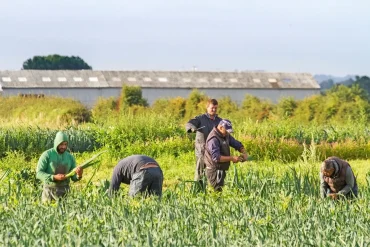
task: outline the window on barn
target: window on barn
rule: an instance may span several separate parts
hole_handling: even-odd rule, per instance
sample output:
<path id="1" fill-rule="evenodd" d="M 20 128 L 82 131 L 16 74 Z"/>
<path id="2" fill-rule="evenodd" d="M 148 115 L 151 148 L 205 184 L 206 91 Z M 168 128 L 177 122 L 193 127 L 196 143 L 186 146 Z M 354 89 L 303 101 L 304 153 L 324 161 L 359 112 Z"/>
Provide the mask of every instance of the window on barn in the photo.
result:
<path id="1" fill-rule="evenodd" d="M 98 78 L 96 77 L 89 77 L 89 81 L 92 82 L 98 82 Z"/>
<path id="2" fill-rule="evenodd" d="M 191 82 L 191 79 L 189 78 L 183 78 L 183 81 L 187 83 L 187 82 Z"/>
<path id="3" fill-rule="evenodd" d="M 152 79 L 148 77 L 144 77 L 143 80 L 146 82 L 151 82 L 152 80 Z"/>
<path id="4" fill-rule="evenodd" d="M 261 80 L 257 78 L 255 78 L 254 77 L 253 82 L 257 83 L 261 83 Z"/>
<path id="5" fill-rule="evenodd" d="M 27 82 L 27 78 L 25 77 L 18 77 L 18 81 L 23 82 Z"/>
<path id="6" fill-rule="evenodd" d="M 166 78 L 162 77 L 157 79 L 159 80 L 158 81 L 162 82 L 166 82 L 169 80 Z"/>
<path id="7" fill-rule="evenodd" d="M 216 78 L 215 77 L 214 82 L 218 82 L 218 83 L 222 82 L 222 79 L 220 78 Z"/>
<path id="8" fill-rule="evenodd" d="M 2 77 L 2 81 L 5 82 L 11 82 L 11 78 L 9 77 Z"/>
<path id="9" fill-rule="evenodd" d="M 81 82 L 84 80 L 80 77 L 73 77 L 73 80 L 76 82 Z"/>
<path id="10" fill-rule="evenodd" d="M 267 80 L 271 83 L 276 83 L 277 81 L 278 80 L 274 78 L 270 78 Z"/>
<path id="11" fill-rule="evenodd" d="M 207 82 L 207 79 L 203 78 L 200 78 L 198 81 L 198 82 L 203 83 Z"/>
<path id="12" fill-rule="evenodd" d="M 231 78 L 230 81 L 231 82 L 237 82 L 239 81 L 235 78 Z"/>
<path id="13" fill-rule="evenodd" d="M 64 77 L 59 77 L 56 79 L 60 82 L 65 82 L 68 80 Z"/>
<path id="14" fill-rule="evenodd" d="M 112 81 L 118 82 L 121 82 L 121 79 L 118 77 L 114 77 L 113 76 Z"/>
<path id="15" fill-rule="evenodd" d="M 136 82 L 136 78 L 132 77 L 128 77 L 127 80 L 131 82 Z"/>
<path id="16" fill-rule="evenodd" d="M 42 77 L 42 81 L 45 82 L 50 82 L 51 81 L 50 77 Z"/>

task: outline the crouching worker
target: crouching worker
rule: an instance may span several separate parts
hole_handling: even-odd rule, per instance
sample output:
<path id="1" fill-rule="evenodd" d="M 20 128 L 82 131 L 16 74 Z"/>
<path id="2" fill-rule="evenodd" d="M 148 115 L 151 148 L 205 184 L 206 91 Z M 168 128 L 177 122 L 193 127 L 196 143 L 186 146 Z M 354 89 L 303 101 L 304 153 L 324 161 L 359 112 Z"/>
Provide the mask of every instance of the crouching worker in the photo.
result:
<path id="1" fill-rule="evenodd" d="M 132 155 L 120 160 L 114 168 L 109 190 L 109 195 L 111 196 L 119 190 L 121 182 L 122 183 L 130 185 L 129 192 L 129 196 L 134 196 L 139 193 L 143 193 L 145 195 L 156 195 L 160 197 L 162 194 L 163 174 L 161 169 L 159 165 L 153 158 L 143 155 Z"/>
<path id="2" fill-rule="evenodd" d="M 51 201 L 65 196 L 70 188 L 69 184 L 71 179 L 65 175 L 72 171 L 72 170 L 76 168 L 76 163 L 75 159 L 72 154 L 67 151 L 68 142 L 68 138 L 66 134 L 60 131 L 56 135 L 54 142 L 54 147 L 44 152 L 39 159 L 37 166 L 36 173 L 36 177 L 44 183 L 42 197 L 43 202 Z M 78 181 L 82 178 L 83 168 L 77 167 L 75 176 L 70 177 L 74 181 Z"/>
<path id="3" fill-rule="evenodd" d="M 358 195 L 358 189 L 356 179 L 352 170 L 349 164 L 345 161 L 337 157 L 329 157 L 321 164 L 320 179 L 321 184 L 320 186 L 321 194 L 322 198 L 329 197 L 332 199 L 338 199 L 342 196 L 348 198 L 354 197 Z"/>
<path id="4" fill-rule="evenodd" d="M 224 182 L 226 175 L 226 171 L 229 169 L 231 162 L 235 163 L 243 161 L 246 161 L 248 157 L 243 145 L 229 134 L 233 132 L 231 121 L 224 119 L 220 121 L 220 122 L 210 133 L 206 141 L 205 155 L 206 173 L 207 178 L 210 183 L 215 190 L 216 191 L 222 191 L 222 187 L 224 186 Z M 237 150 L 241 153 L 241 156 L 230 156 L 230 146 Z"/>

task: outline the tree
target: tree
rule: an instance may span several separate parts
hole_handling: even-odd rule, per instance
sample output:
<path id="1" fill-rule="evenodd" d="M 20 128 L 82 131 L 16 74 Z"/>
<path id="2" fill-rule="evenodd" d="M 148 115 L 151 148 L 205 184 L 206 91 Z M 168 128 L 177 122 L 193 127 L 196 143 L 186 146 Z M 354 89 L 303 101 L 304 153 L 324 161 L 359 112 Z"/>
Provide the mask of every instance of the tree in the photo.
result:
<path id="1" fill-rule="evenodd" d="M 275 107 L 272 103 L 267 100 L 262 100 L 257 97 L 252 95 L 246 94 L 241 106 L 242 112 L 246 118 L 248 118 L 256 120 L 266 120 L 270 118 Z"/>
<path id="2" fill-rule="evenodd" d="M 334 85 L 334 81 L 331 79 L 327 79 L 329 80 L 326 80 L 320 83 L 320 87 L 322 91 L 324 91 L 333 87 Z"/>
<path id="3" fill-rule="evenodd" d="M 185 99 L 181 97 L 177 97 L 175 98 L 163 99 L 163 98 L 155 100 L 153 104 L 151 109 L 155 112 L 159 114 L 165 113 L 171 115 L 172 118 L 180 119 L 184 118 L 185 114 L 186 99 Z"/>
<path id="4" fill-rule="evenodd" d="M 282 117 L 283 119 L 292 117 L 296 108 L 297 108 L 297 102 L 291 97 L 281 98 L 280 100 L 276 106 L 277 113 L 281 119 Z"/>
<path id="5" fill-rule="evenodd" d="M 55 55 L 41 56 L 35 56 L 32 58 L 26 60 L 23 64 L 22 69 L 27 70 L 82 70 L 91 70 L 92 68 L 91 66 L 87 64 L 84 60 L 77 56 L 71 56 L 71 57 L 54 54 Z"/>
<path id="6" fill-rule="evenodd" d="M 370 78 L 368 76 L 364 76 L 360 77 L 361 76 L 356 76 L 356 80 L 352 85 L 351 84 L 352 88 L 357 86 L 358 87 L 359 87 L 365 91 L 367 95 L 370 95 Z"/>
<path id="7" fill-rule="evenodd" d="M 230 97 L 231 96 L 226 96 L 224 97 L 223 97 L 218 100 L 219 106 L 218 110 L 218 114 L 222 116 L 226 116 L 232 114 L 232 113 L 241 114 L 237 111 L 239 110 L 237 103 L 234 102 Z"/>
<path id="8" fill-rule="evenodd" d="M 208 96 L 201 92 L 196 89 L 193 89 L 189 95 L 186 101 L 185 110 L 185 118 L 188 119 L 192 118 L 197 115 L 205 111 L 206 106 L 207 104 Z"/>
<path id="9" fill-rule="evenodd" d="M 122 88 L 121 95 L 119 99 L 119 104 L 120 110 L 124 110 L 132 106 L 140 106 L 147 107 L 148 105 L 147 100 L 142 97 L 142 89 L 138 86 L 130 86 L 124 85 Z"/>

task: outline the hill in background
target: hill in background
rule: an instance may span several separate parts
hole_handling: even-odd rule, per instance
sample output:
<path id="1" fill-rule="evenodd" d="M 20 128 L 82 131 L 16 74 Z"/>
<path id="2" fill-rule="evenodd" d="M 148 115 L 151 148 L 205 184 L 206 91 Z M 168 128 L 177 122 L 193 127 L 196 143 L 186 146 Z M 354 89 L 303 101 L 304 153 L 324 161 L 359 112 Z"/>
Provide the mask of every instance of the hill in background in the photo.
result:
<path id="1" fill-rule="evenodd" d="M 357 75 L 347 75 L 343 77 L 336 76 L 330 75 L 320 74 L 316 74 L 318 75 L 314 75 L 314 79 L 320 84 L 325 81 L 331 80 L 335 83 L 338 83 L 349 80 L 350 79 L 355 80 L 355 76 Z"/>

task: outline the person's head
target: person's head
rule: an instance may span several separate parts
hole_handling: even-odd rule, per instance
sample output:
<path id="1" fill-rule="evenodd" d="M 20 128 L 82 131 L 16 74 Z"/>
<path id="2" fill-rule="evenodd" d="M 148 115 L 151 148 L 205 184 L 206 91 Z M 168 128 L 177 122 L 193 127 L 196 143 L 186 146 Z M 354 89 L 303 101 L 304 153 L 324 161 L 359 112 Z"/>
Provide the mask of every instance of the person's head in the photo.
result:
<path id="1" fill-rule="evenodd" d="M 222 119 L 224 120 L 221 120 L 217 127 L 217 128 L 222 135 L 225 136 L 229 134 L 229 133 L 233 133 L 232 125 L 231 121 L 227 119 Z"/>
<path id="2" fill-rule="evenodd" d="M 68 144 L 68 138 L 66 134 L 61 131 L 59 131 L 56 135 L 56 136 L 54 140 L 54 148 L 57 152 L 61 154 L 65 152 L 67 150 Z"/>
<path id="3" fill-rule="evenodd" d="M 325 160 L 321 165 L 321 170 L 322 174 L 326 177 L 330 177 L 334 174 L 335 170 L 334 163 L 335 161 L 331 159 L 327 160 Z"/>
<path id="4" fill-rule="evenodd" d="M 218 104 L 217 100 L 215 99 L 211 99 L 207 101 L 207 113 L 211 116 L 215 116 L 217 112 Z"/>

